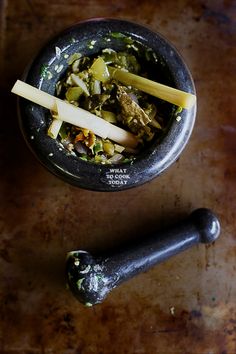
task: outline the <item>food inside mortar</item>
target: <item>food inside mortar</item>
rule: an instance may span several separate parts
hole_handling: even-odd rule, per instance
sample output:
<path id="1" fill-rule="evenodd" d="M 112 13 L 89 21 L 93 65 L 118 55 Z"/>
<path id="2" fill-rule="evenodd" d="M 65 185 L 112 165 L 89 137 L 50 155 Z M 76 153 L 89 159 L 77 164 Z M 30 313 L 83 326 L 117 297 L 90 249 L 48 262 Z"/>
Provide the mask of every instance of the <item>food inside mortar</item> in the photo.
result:
<path id="1" fill-rule="evenodd" d="M 42 89 L 40 89 L 18 79 L 13 87 L 12 92 L 51 111 L 51 117 L 47 131 L 48 135 L 60 144 L 59 151 L 64 147 L 68 154 L 74 155 L 83 160 L 95 163 L 108 164 L 131 162 L 145 149 L 153 143 L 158 144 L 175 119 L 178 123 L 181 119 L 180 113 L 182 109 L 192 109 L 196 102 L 196 95 L 175 88 L 174 79 L 167 62 L 153 51 L 142 44 L 120 33 L 110 33 L 111 37 L 121 39 L 125 45 L 116 50 L 106 47 L 97 54 L 87 56 L 74 51 L 69 58 L 67 70 L 64 72 L 55 86 L 55 97 Z M 69 54 L 65 53 L 62 58 L 68 58 Z M 108 41 L 112 39 L 106 37 L 102 40 Z M 44 81 L 44 72 L 40 78 Z M 94 45 L 89 45 L 90 50 Z M 52 75 L 46 79 L 52 79 Z M 61 64 L 60 69 L 65 65 Z"/>
<path id="2" fill-rule="evenodd" d="M 60 120 L 55 112 L 51 112 L 53 119 L 47 133 L 53 138 L 57 138 L 67 151 L 86 161 L 105 164 L 111 164 L 132 161 L 138 153 L 154 140 L 160 138 L 169 121 L 176 106 L 172 105 L 144 92 L 132 85 L 132 78 L 129 73 L 137 75 L 141 78 L 151 79 L 147 69 L 150 58 L 154 53 L 147 49 L 141 56 L 139 42 L 128 39 L 125 51 L 115 51 L 110 48 L 103 49 L 97 56 L 83 56 L 79 53 L 75 53 L 69 57 L 66 75 L 56 84 L 56 95 L 63 100 L 92 114 L 132 134 L 138 143 L 133 146 L 128 146 L 108 138 L 104 138 L 95 134 L 92 130 L 86 129 Z M 154 62 L 157 58 L 151 57 Z M 168 105 L 168 111 L 164 108 Z"/>

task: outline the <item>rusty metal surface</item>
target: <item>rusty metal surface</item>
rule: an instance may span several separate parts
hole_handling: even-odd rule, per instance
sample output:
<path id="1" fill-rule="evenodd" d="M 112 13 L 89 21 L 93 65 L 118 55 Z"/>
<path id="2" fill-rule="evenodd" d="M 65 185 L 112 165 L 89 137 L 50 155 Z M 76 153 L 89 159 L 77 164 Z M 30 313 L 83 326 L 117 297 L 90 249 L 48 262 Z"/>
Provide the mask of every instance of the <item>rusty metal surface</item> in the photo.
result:
<path id="1" fill-rule="evenodd" d="M 1 78 L 0 82 L 1 104 L 0 157 L 0 352 L 7 354 L 23 353 L 108 354 L 143 353 L 236 354 L 236 349 L 236 167 L 235 79 L 236 29 L 236 1 L 225 0 L 205 1 L 172 0 L 158 1 L 151 0 L 131 1 L 35 0 L 1 0 Z M 198 97 L 198 111 L 196 125 L 190 142 L 179 160 L 162 176 L 143 186 L 132 190 L 111 194 L 91 192 L 74 188 L 64 183 L 44 170 L 27 149 L 19 131 L 16 114 L 15 98 L 10 93 L 10 89 L 30 59 L 49 37 L 69 25 L 79 20 L 97 16 L 117 17 L 136 21 L 162 33 L 177 47 L 186 60 L 195 80 Z M 93 308 L 83 308 L 64 287 L 64 259 L 67 251 L 82 247 L 95 250 L 118 245 L 126 240 L 134 240 L 187 214 L 197 207 L 210 207 L 217 213 L 221 221 L 222 231 L 220 239 L 212 246 L 198 246 L 140 275 L 113 291 L 104 303 Z"/>

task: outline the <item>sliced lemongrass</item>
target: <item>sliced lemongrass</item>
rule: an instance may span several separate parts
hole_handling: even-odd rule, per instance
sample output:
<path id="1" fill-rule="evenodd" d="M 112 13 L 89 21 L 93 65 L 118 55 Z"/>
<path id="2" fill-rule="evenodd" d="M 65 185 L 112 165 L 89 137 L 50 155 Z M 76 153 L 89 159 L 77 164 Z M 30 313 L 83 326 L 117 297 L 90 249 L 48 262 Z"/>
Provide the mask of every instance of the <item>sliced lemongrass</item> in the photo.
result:
<path id="1" fill-rule="evenodd" d="M 149 94 L 169 102 L 176 105 L 184 108 L 189 109 L 196 103 L 196 96 L 192 94 L 161 84 L 140 76 L 133 74 L 129 72 L 118 69 L 112 67 L 108 67 L 111 77 L 115 79 L 128 86 L 131 86 L 136 88 Z"/>
<path id="2" fill-rule="evenodd" d="M 94 80 L 91 84 L 91 86 L 92 94 L 101 94 L 101 82 L 98 80 Z"/>
<path id="3" fill-rule="evenodd" d="M 88 97 L 90 94 L 86 85 L 85 82 L 76 75 L 73 72 L 71 75 L 72 82 L 83 90 Z"/>
<path id="4" fill-rule="evenodd" d="M 121 153 L 125 150 L 125 147 L 117 144 L 114 144 L 114 147 L 116 152 Z"/>
<path id="5" fill-rule="evenodd" d="M 109 111 L 101 110 L 102 118 L 109 122 L 110 123 L 117 123 L 116 115 L 113 112 Z"/>
<path id="6" fill-rule="evenodd" d="M 48 134 L 51 138 L 56 139 L 58 135 L 60 130 L 63 123 L 63 121 L 56 118 L 54 118 L 48 129 Z"/>

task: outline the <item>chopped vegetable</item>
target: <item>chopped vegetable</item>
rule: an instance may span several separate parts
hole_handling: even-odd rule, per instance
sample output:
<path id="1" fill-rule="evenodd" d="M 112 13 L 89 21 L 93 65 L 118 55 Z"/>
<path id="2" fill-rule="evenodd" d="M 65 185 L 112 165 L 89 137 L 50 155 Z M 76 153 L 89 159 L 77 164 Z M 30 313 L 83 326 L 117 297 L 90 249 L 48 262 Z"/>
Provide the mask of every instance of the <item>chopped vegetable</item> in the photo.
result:
<path id="1" fill-rule="evenodd" d="M 102 118 L 111 123 L 115 123 L 113 124 L 117 123 L 116 115 L 113 112 L 109 111 L 101 110 Z"/>
<path id="2" fill-rule="evenodd" d="M 80 97 L 84 90 L 80 87 L 72 87 L 68 88 L 68 89 L 66 93 L 66 98 L 68 102 L 77 101 L 78 101 L 79 97 Z"/>
<path id="3" fill-rule="evenodd" d="M 73 84 L 77 85 L 88 97 L 90 94 L 87 87 L 85 82 L 78 76 L 73 73 L 72 72 L 71 77 Z"/>
<path id="4" fill-rule="evenodd" d="M 109 72 L 107 66 L 104 61 L 102 57 L 98 57 L 91 66 L 90 71 L 95 79 L 100 81 L 104 83 L 104 82 L 108 81 L 110 74 L 109 76 Z"/>
<path id="5" fill-rule="evenodd" d="M 105 141 L 103 144 L 103 149 L 105 153 L 107 153 L 108 156 L 113 156 L 115 151 L 114 145 L 109 141 Z"/>
<path id="6" fill-rule="evenodd" d="M 69 65 L 73 64 L 73 62 L 74 62 L 78 59 L 80 59 L 82 55 L 79 53 L 73 53 L 69 58 L 67 62 L 68 62 Z"/>

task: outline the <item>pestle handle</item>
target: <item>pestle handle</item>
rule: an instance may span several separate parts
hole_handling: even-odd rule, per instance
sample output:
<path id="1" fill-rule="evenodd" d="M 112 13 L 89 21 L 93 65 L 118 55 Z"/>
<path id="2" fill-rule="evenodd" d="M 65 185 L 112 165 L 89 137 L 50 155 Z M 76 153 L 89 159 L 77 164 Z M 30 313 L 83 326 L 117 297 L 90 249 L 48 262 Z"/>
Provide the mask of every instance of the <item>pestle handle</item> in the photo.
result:
<path id="1" fill-rule="evenodd" d="M 146 270 L 154 265 L 164 261 L 177 254 L 199 243 L 211 243 L 218 237 L 220 229 L 219 222 L 215 215 L 209 209 L 197 209 L 186 219 L 180 223 L 165 230 L 158 232 L 132 248 L 129 248 L 119 253 L 112 255 L 109 259 L 109 261 L 103 262 L 107 276 L 114 277 L 114 281 L 117 285 L 127 279 L 132 277 L 138 273 Z M 102 263 L 101 259 L 98 263 Z"/>
<path id="2" fill-rule="evenodd" d="M 76 251 L 68 253 L 67 266 L 67 277 L 69 286 L 72 291 L 79 301 L 89 304 L 93 304 L 101 302 L 111 290 L 124 281 L 149 268 L 199 243 L 210 243 L 216 240 L 220 232 L 220 226 L 218 218 L 211 210 L 202 208 L 196 210 L 185 220 L 165 230 L 156 233 L 150 237 L 146 238 L 142 243 L 107 257 L 94 257 L 85 251 Z"/>

